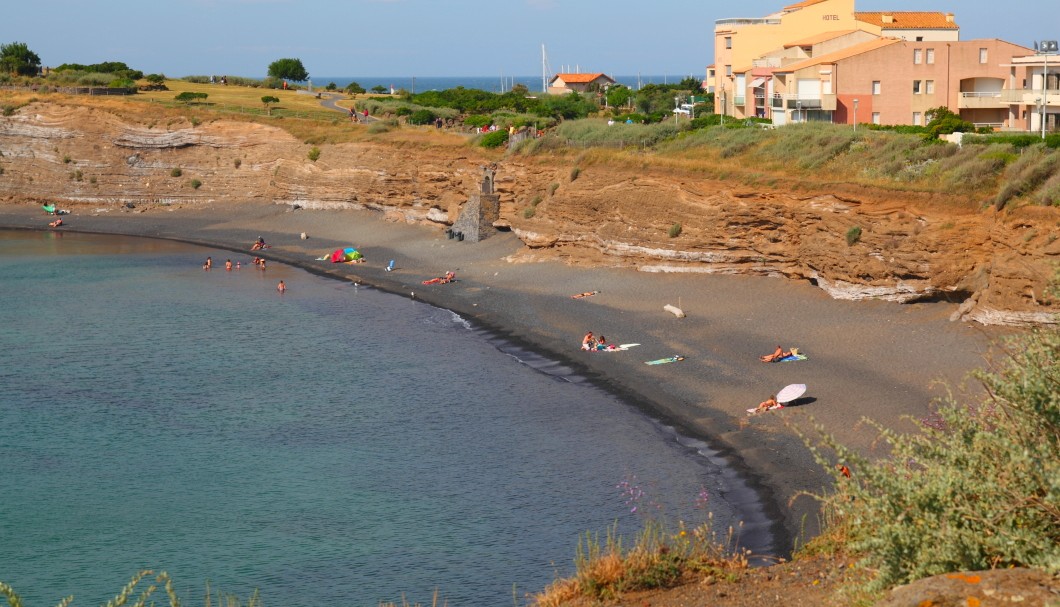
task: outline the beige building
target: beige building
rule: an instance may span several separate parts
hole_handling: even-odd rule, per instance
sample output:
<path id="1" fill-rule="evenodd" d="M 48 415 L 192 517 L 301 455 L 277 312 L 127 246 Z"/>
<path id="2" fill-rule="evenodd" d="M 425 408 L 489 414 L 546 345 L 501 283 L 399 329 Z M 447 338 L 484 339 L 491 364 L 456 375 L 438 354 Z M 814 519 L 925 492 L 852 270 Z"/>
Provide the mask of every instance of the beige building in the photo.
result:
<path id="1" fill-rule="evenodd" d="M 718 110 L 739 117 L 753 116 L 757 113 L 754 106 L 747 110 L 747 79 L 752 71 L 779 67 L 785 63 L 797 60 L 799 50 L 816 46 L 820 47 L 817 52 L 830 52 L 829 44 L 836 49 L 866 38 L 892 37 L 916 41 L 956 41 L 960 34 L 952 13 L 910 12 L 856 12 L 854 0 L 804 0 L 765 17 L 720 19 L 715 24 L 715 69 L 714 86 Z M 786 47 L 790 43 L 802 41 L 802 45 Z M 785 48 L 793 54 L 776 53 Z M 741 75 L 745 77 L 742 83 L 736 79 Z M 770 61 L 763 59 L 772 54 Z"/>
<path id="2" fill-rule="evenodd" d="M 561 73 L 556 75 L 548 82 L 547 94 L 564 94 L 575 92 L 601 91 L 615 84 L 615 80 L 603 73 Z"/>

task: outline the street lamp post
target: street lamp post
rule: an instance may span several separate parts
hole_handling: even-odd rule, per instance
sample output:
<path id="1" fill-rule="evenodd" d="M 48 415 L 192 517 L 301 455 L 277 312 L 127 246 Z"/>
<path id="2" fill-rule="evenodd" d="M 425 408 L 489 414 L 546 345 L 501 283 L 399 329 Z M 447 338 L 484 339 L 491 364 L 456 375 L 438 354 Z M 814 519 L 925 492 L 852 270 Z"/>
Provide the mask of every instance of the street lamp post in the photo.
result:
<path id="1" fill-rule="evenodd" d="M 679 125 L 678 124 L 678 116 L 679 114 L 677 110 L 679 109 L 679 103 L 680 97 L 675 97 L 675 126 Z"/>
<path id="2" fill-rule="evenodd" d="M 1050 53 L 1056 53 L 1058 50 L 1058 41 L 1052 40 L 1044 40 L 1039 43 L 1038 48 L 1043 57 L 1042 91 L 1041 108 L 1041 135 L 1042 139 L 1046 139 L 1046 123 L 1048 100 L 1046 84 L 1048 71 L 1048 57 Z"/>
<path id="3" fill-rule="evenodd" d="M 856 133 L 857 125 L 857 112 L 859 101 L 856 97 L 853 101 L 853 129 Z"/>

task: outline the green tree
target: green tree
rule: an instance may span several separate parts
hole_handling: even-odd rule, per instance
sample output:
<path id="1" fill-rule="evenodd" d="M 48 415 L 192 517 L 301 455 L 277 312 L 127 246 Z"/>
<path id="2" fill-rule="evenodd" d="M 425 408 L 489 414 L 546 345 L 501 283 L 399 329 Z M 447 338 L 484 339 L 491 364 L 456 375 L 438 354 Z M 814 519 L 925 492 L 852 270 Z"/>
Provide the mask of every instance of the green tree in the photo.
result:
<path id="1" fill-rule="evenodd" d="M 616 84 L 608 89 L 605 98 L 608 106 L 613 107 L 621 107 L 626 105 L 633 94 L 633 92 L 630 88 L 620 84 Z"/>
<path id="2" fill-rule="evenodd" d="M 280 99 L 274 96 L 268 95 L 260 97 L 265 108 L 269 115 L 271 115 L 271 111 L 270 104 L 279 103 Z"/>
<path id="3" fill-rule="evenodd" d="M 29 49 L 25 43 L 14 42 L 10 44 L 0 45 L 0 68 L 3 72 L 29 76 L 36 75 L 39 71 L 41 61 L 38 55 Z"/>
<path id="4" fill-rule="evenodd" d="M 950 134 L 956 132 L 975 132 L 975 124 L 964 120 L 945 106 L 941 106 L 927 111 L 926 114 L 929 118 L 927 126 L 931 138 L 936 138 L 940 135 L 945 134 Z"/>
<path id="5" fill-rule="evenodd" d="M 337 84 L 334 82 L 329 82 L 327 86 L 324 88 L 329 91 L 333 91 L 337 90 Z"/>
<path id="6" fill-rule="evenodd" d="M 365 93 L 366 91 L 358 82 L 352 82 L 344 88 L 345 93 L 352 95 Z"/>
<path id="7" fill-rule="evenodd" d="M 309 76 L 300 59 L 294 58 L 282 58 L 271 63 L 268 67 L 268 76 L 279 79 L 283 79 L 297 81 L 303 81 L 307 80 Z"/>
<path id="8" fill-rule="evenodd" d="M 381 85 L 377 85 L 369 89 L 373 92 L 378 94 L 382 94 L 386 92 L 387 90 L 385 86 Z"/>
<path id="9" fill-rule="evenodd" d="M 164 83 L 166 79 L 165 74 L 148 74 L 143 78 L 153 85 L 160 85 Z"/>

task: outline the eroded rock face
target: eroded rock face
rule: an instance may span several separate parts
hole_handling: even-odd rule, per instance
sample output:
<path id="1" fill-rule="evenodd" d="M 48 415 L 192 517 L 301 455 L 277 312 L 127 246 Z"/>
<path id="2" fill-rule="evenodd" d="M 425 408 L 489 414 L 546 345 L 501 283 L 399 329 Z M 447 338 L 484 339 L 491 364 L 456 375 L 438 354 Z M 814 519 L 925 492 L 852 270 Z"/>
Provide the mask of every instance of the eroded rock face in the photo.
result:
<path id="1" fill-rule="evenodd" d="M 975 605 L 1032 605 L 1045 606 L 1057 603 L 1060 598 L 1060 581 L 1040 570 L 1024 569 L 1008 569 L 988 571 L 945 574 L 923 579 L 910 584 L 893 589 L 886 598 L 876 603 L 876 607 L 915 607 L 924 606 L 939 607 Z"/>
<path id="2" fill-rule="evenodd" d="M 833 297 L 848 299 L 885 299 L 902 302 L 943 299 L 963 304 L 953 318 L 991 324 L 1053 324 L 1060 305 L 1046 290 L 1060 251 L 1057 239 L 1060 210 L 1042 207 L 1017 209 L 1003 214 L 978 210 L 978 204 L 935 194 L 889 192 L 847 185 L 799 184 L 798 190 L 784 191 L 784 177 L 762 191 L 702 177 L 690 170 L 668 171 L 598 163 L 583 167 L 571 182 L 571 159 L 515 158 L 498 162 L 495 188 L 502 204 L 496 225 L 508 226 L 528 247 L 512 262 L 551 258 L 577 263 L 625 266 L 648 272 L 752 274 L 813 281 Z M 324 145 L 316 163 L 306 158 L 310 146 L 273 126 L 220 119 L 194 126 L 182 120 L 136 123 L 96 108 L 34 103 L 0 120 L 0 195 L 10 200 L 62 202 L 101 206 L 131 203 L 140 208 L 161 205 L 262 201 L 311 209 L 367 209 L 385 213 L 387 220 L 450 225 L 476 184 L 482 165 L 493 161 L 461 142 L 429 146 L 385 141 Z"/>

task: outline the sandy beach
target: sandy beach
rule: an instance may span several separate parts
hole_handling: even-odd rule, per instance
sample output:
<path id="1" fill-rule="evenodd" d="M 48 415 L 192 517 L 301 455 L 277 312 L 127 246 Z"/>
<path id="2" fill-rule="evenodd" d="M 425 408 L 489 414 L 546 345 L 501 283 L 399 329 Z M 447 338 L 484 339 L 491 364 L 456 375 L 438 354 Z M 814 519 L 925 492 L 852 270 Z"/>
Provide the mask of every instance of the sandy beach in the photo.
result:
<path id="1" fill-rule="evenodd" d="M 719 450 L 760 496 L 785 547 L 817 529 L 815 503 L 798 492 L 822 490 L 830 479 L 814 462 L 794 429 L 819 424 L 846 444 L 873 454 L 875 433 L 860 420 L 868 417 L 896 430 L 911 428 L 905 416 L 919 418 L 930 414 L 932 399 L 961 384 L 969 370 L 983 366 L 995 330 L 949 321 L 956 304 L 911 304 L 835 301 L 811 284 L 776 279 L 696 274 L 660 274 L 542 262 L 510 261 L 524 246 L 510 233 L 500 233 L 478 244 L 448 239 L 441 227 L 392 223 L 373 211 L 298 210 L 284 204 L 220 204 L 132 209 L 75 205 L 60 230 L 144 236 L 177 240 L 249 255 L 250 244 L 260 235 L 273 246 L 261 256 L 323 274 L 374 285 L 384 290 L 447 308 L 515 342 L 560 360 L 687 435 L 703 439 Z M 36 204 L 0 205 L 0 228 L 46 229 L 50 219 Z M 749 418 L 745 411 L 792 382 L 808 384 L 808 393 L 795 406 Z M 626 352 L 594 353 L 579 351 L 581 336 L 590 330 L 614 343 L 643 344 Z M 808 361 L 763 365 L 757 358 L 778 346 L 800 348 Z M 339 246 L 357 246 L 368 262 L 352 265 L 315 261 Z M 457 282 L 423 286 L 422 281 L 449 271 L 456 272 Z M 643 362 L 677 354 L 686 360 L 650 367 Z M 666 304 L 680 307 L 687 316 L 681 319 L 663 309 Z M 596 290 L 595 296 L 572 300 L 571 295 Z M 394 272 L 383 271 L 390 259 L 396 260 Z"/>

